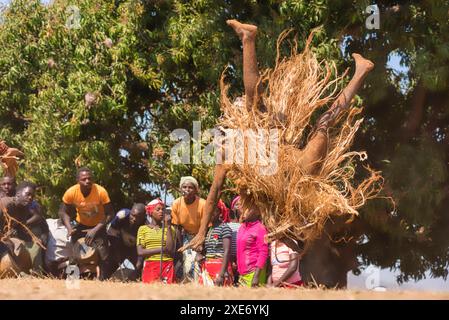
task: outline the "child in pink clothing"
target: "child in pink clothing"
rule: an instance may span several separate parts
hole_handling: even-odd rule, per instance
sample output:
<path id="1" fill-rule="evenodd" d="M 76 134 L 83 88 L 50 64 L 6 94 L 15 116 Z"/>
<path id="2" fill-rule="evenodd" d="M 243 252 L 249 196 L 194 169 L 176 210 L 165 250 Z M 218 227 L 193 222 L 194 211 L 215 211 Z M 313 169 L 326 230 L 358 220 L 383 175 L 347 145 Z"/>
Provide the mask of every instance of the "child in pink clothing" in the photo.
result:
<path id="1" fill-rule="evenodd" d="M 271 274 L 268 279 L 268 285 L 275 287 L 288 287 L 301 286 L 302 282 L 298 267 L 299 265 L 299 257 L 297 252 L 290 248 L 284 243 L 280 241 L 273 241 L 270 245 L 270 250 L 271 264 L 272 268 Z"/>
<path id="2" fill-rule="evenodd" d="M 255 287 L 266 282 L 266 264 L 268 256 L 268 245 L 265 239 L 267 231 L 259 219 L 260 219 L 260 213 L 257 208 L 253 208 L 243 213 L 242 218 L 243 222 L 239 229 L 237 236 L 237 263 L 238 271 L 240 276 L 239 281 L 242 286 Z"/>

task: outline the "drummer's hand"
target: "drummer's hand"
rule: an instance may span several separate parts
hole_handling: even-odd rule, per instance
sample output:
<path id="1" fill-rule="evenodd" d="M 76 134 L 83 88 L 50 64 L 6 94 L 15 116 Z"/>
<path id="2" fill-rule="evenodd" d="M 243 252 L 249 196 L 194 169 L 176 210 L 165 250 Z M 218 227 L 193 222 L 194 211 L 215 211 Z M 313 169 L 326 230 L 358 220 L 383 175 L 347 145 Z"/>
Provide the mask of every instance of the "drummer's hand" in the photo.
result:
<path id="1" fill-rule="evenodd" d="M 67 229 L 67 240 L 69 240 L 71 236 L 75 233 L 75 231 L 70 225 Z"/>
<path id="2" fill-rule="evenodd" d="M 89 246 L 91 246 L 96 234 L 98 230 L 95 228 L 93 228 L 89 230 L 83 230 L 83 232 L 86 232 L 85 241 L 85 243 Z"/>

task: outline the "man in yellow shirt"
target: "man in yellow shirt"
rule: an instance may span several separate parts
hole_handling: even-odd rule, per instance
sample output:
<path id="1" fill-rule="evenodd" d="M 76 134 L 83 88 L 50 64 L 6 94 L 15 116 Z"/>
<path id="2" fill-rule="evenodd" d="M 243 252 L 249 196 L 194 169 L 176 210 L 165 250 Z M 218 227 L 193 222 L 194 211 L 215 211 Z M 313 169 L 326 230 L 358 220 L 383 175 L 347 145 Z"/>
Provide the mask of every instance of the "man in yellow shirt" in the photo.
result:
<path id="1" fill-rule="evenodd" d="M 105 262 L 108 256 L 108 244 L 105 227 L 112 219 L 114 215 L 114 211 L 107 191 L 101 186 L 93 182 L 93 175 L 90 169 L 86 168 L 80 168 L 77 173 L 77 184 L 69 188 L 65 193 L 62 199 L 63 200 L 59 210 L 59 215 L 68 232 L 68 236 L 71 236 L 71 240 L 74 244 L 80 238 L 85 237 L 85 241 L 87 245 L 95 247 L 100 255 L 100 278 L 103 278 L 103 271 L 105 267 Z M 75 216 L 75 227 L 72 226 L 71 220 Z"/>
<path id="2" fill-rule="evenodd" d="M 198 196 L 199 186 L 197 180 L 191 176 L 181 177 L 180 188 L 183 196 L 175 200 L 172 205 L 172 224 L 176 227 L 177 233 L 177 244 L 179 245 L 188 243 L 198 232 L 201 224 L 201 220 L 204 214 L 205 203 L 206 201 Z M 183 252 L 182 263 L 182 276 L 181 274 L 180 259 L 178 259 L 176 268 L 177 270 L 177 277 L 189 281 L 198 279 L 198 264 L 196 261 L 196 252 L 192 250 L 187 250 Z"/>

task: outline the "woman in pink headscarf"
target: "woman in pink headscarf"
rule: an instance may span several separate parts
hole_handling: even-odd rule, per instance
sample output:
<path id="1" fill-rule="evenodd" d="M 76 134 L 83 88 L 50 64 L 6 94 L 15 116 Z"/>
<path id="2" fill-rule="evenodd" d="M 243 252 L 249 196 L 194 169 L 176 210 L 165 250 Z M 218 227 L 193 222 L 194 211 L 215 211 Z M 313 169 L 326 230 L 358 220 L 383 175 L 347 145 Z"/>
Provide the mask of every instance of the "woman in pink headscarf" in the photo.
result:
<path id="1" fill-rule="evenodd" d="M 221 199 L 219 200 L 212 219 L 211 226 L 207 233 L 204 248 L 205 259 L 201 265 L 202 275 L 199 282 L 207 285 L 228 286 L 233 284 L 233 275 L 231 265 L 231 246 L 232 232 L 230 228 L 227 224 L 229 221 L 229 210 Z"/>
<path id="2" fill-rule="evenodd" d="M 240 223 L 241 221 L 241 215 L 242 217 L 240 202 L 240 196 L 235 196 L 231 203 L 230 217 L 230 221 L 233 222 Z"/>

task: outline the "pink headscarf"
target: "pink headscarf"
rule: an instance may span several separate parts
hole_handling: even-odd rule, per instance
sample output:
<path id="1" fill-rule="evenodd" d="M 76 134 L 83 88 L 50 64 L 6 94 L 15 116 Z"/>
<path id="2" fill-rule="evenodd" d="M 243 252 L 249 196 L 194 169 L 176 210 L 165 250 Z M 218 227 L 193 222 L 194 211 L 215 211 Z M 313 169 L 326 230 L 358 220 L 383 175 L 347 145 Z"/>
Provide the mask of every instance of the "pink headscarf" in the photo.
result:
<path id="1" fill-rule="evenodd" d="M 150 216 L 151 216 L 155 208 L 159 205 L 165 206 L 165 204 L 161 199 L 157 198 L 149 202 L 145 208 L 146 209 L 146 213 Z"/>
<path id="2" fill-rule="evenodd" d="M 230 208 L 232 209 L 230 210 L 234 210 L 237 203 L 240 199 L 240 196 L 236 196 L 232 201 L 231 204 Z"/>

